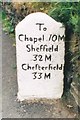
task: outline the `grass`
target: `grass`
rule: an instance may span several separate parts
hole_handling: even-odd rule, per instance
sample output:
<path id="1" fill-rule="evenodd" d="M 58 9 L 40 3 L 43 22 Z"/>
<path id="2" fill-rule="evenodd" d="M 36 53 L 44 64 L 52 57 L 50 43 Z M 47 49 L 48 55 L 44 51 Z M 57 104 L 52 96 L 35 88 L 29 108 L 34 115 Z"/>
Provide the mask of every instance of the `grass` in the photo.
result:
<path id="1" fill-rule="evenodd" d="M 9 17 L 8 18 L 5 12 L 6 11 L 3 11 L 2 14 L 2 19 L 3 27 L 3 31 L 7 32 L 11 34 L 14 33 L 14 29 L 10 20 Z"/>
<path id="2" fill-rule="evenodd" d="M 0 22 L 2 19 L 2 12 L 0 10 Z"/>

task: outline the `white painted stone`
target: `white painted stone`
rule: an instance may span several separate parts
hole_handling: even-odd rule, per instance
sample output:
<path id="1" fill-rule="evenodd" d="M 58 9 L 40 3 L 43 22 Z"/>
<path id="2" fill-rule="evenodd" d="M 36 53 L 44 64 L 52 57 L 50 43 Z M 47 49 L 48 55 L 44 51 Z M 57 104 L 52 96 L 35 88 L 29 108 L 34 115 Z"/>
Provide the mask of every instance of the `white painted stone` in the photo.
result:
<path id="1" fill-rule="evenodd" d="M 22 101 L 26 99 L 41 98 L 53 99 L 61 98 L 61 97 L 63 93 L 63 85 L 64 73 L 63 75 L 64 69 L 64 64 L 65 46 L 64 39 L 61 40 L 60 37 L 65 36 L 65 30 L 62 24 L 56 21 L 46 14 L 45 13 L 37 12 L 38 13 L 33 13 L 25 17 L 16 27 L 16 39 L 17 65 L 17 70 L 18 88 L 18 98 L 21 102 Z M 33 68 L 30 70 L 28 70 L 27 65 L 28 65 Z M 33 51 L 31 50 L 31 46 L 34 47 L 35 51 L 33 49 Z M 49 48 L 48 51 L 46 51 L 46 48 Z M 61 65 L 62 65 L 61 71 L 60 69 Z M 59 68 L 54 68 L 57 66 Z M 51 68 L 51 67 L 53 67 L 53 71 Z M 41 40 L 39 39 L 41 36 Z M 55 50 L 56 47 L 56 52 Z M 36 57 L 37 54 L 37 59 Z M 40 75 L 41 72 L 41 77 Z M 58 45 L 58 49 L 57 47 Z M 44 52 L 43 50 L 44 48 Z"/>

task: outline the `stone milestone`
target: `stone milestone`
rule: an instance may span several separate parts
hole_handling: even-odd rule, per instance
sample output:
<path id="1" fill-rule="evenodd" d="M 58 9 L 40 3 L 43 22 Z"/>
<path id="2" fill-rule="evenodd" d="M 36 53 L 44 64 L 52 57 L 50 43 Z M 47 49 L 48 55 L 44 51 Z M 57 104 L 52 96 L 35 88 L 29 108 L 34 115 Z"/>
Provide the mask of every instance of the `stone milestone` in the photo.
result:
<path id="1" fill-rule="evenodd" d="M 56 99 L 61 98 L 61 97 L 63 93 L 63 89 L 64 69 L 64 64 L 65 46 L 64 40 L 65 36 L 65 29 L 62 24 L 62 23 L 56 21 L 46 14 L 45 13 L 38 12 L 30 14 L 23 19 L 16 27 L 16 48 L 17 66 L 17 71 L 18 89 L 18 98 L 21 102 L 22 101 L 26 99 L 43 98 L 52 99 Z"/>

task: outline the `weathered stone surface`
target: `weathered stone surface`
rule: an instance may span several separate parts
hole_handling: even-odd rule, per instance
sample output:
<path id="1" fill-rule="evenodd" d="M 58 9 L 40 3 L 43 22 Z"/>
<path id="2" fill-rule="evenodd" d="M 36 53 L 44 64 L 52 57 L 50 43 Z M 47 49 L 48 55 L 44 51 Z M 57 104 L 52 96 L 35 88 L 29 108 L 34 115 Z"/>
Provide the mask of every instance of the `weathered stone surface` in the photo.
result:
<path id="1" fill-rule="evenodd" d="M 65 47 L 64 40 L 65 34 L 65 30 L 62 24 L 56 21 L 44 13 L 37 12 L 39 13 L 34 13 L 29 15 L 19 23 L 16 27 L 16 42 L 17 60 L 17 69 L 18 87 L 18 99 L 21 100 L 35 98 L 59 98 L 62 96 L 63 92 L 63 83 L 64 73 L 63 75 L 64 63 Z"/>

